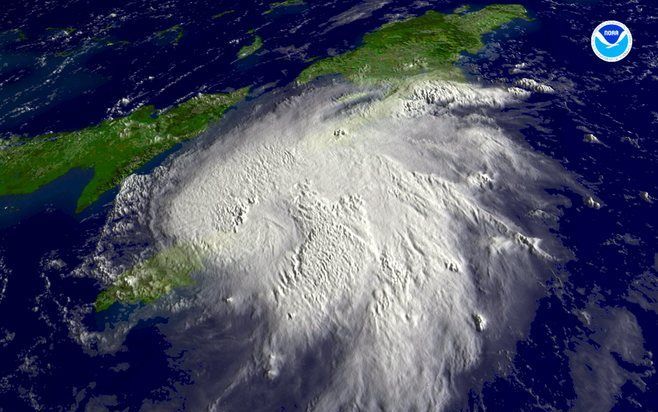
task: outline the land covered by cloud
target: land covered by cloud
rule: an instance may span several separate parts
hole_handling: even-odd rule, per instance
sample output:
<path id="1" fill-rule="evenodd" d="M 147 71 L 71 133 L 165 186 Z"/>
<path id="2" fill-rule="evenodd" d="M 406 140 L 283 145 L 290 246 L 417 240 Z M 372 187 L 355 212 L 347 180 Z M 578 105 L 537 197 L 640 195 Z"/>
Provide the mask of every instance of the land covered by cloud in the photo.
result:
<path id="1" fill-rule="evenodd" d="M 519 104 L 517 96 L 502 89 L 415 78 L 399 89 L 359 88 L 340 82 L 317 84 L 265 97 L 244 108 L 231 126 L 214 132 L 149 176 L 132 176 L 123 186 L 95 259 L 110 280 L 134 263 L 174 248 L 184 248 L 203 264 L 193 275 L 196 285 L 159 300 L 150 310 L 170 312 L 170 323 L 164 328 L 174 347 L 187 348 L 184 362 L 195 384 L 181 389 L 191 405 L 219 410 L 270 410 L 283 404 L 316 410 L 440 410 L 456 399 L 482 364 L 500 358 L 524 332 L 532 318 L 534 301 L 551 269 L 566 253 L 550 233 L 566 200 L 544 190 L 567 186 L 582 191 L 557 164 L 532 151 L 495 120 L 504 108 Z"/>

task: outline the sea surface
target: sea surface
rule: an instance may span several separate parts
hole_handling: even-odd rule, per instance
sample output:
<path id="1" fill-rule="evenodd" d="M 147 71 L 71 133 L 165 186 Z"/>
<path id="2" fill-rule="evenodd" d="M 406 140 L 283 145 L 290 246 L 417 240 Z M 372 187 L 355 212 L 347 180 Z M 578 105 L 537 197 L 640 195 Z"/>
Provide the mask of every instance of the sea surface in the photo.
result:
<path id="1" fill-rule="evenodd" d="M 651 358 L 658 350 L 658 288 L 658 238 L 656 205 L 639 197 L 643 190 L 658 198 L 658 104 L 654 103 L 658 84 L 658 5 L 651 2 L 525 1 L 534 21 L 515 24 L 486 38 L 487 47 L 480 54 L 463 56 L 461 64 L 471 81 L 511 87 L 518 79 L 531 78 L 553 87 L 555 94 L 533 94 L 526 109 L 535 119 L 519 136 L 535 149 L 556 159 L 594 192 L 602 207 L 594 210 L 568 192 L 555 194 L 572 198 L 560 221 L 558 235 L 575 258 L 555 271 L 540 302 L 528 336 L 522 338 L 497 377 L 471 390 L 468 407 L 473 410 L 552 410 L 606 408 L 617 410 L 655 410 L 658 400 L 658 382 Z M 261 14 L 270 7 L 264 2 L 224 1 L 130 1 L 119 7 L 109 1 L 11 1 L 0 12 L 0 134 L 33 136 L 50 131 L 73 130 L 124 114 L 145 103 L 165 108 L 201 92 L 211 93 L 253 85 L 253 96 L 290 83 L 311 59 L 345 51 L 357 45 L 362 35 L 385 22 L 433 9 L 449 12 L 463 2 L 346 1 L 314 2 Z M 0 198 L 0 410 L 84 410 L 103 397 L 118 409 L 138 410 L 162 399 L 176 399 L 176 386 L 193 384 L 189 372 L 180 368 L 180 357 L 157 327 L 168 320 L 160 316 L 135 326 L 115 354 L 100 354 L 80 344 L 82 338 L 72 324 L 80 320 L 90 331 L 115 327 L 130 308 L 115 309 L 99 316 L 88 309 L 102 286 L 93 279 L 77 276 L 75 270 L 94 249 L 116 191 L 109 193 L 80 216 L 74 213 L 76 199 L 92 172 L 74 170 L 31 195 Z M 616 64 L 600 62 L 590 50 L 590 32 L 602 21 L 613 18 L 624 22 L 633 33 L 634 49 L 624 61 Z M 253 41 L 252 29 L 265 40 L 262 50 L 243 60 L 236 60 L 237 50 Z M 598 136 L 600 145 L 582 141 L 586 132 Z M 166 153 L 141 170 L 145 174 L 166 157 Z M 519 131 L 510 112 L 509 128 Z"/>

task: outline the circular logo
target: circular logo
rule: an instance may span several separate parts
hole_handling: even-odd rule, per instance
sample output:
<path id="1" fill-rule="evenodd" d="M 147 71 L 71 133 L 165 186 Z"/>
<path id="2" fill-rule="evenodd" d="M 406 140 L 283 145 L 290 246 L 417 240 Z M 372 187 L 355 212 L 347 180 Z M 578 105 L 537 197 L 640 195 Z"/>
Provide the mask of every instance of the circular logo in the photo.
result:
<path id="1" fill-rule="evenodd" d="M 627 56 L 632 47 L 632 36 L 630 31 L 624 24 L 613 20 L 600 23 L 594 30 L 591 37 L 591 46 L 597 57 L 606 62 L 616 62 L 621 60 Z"/>

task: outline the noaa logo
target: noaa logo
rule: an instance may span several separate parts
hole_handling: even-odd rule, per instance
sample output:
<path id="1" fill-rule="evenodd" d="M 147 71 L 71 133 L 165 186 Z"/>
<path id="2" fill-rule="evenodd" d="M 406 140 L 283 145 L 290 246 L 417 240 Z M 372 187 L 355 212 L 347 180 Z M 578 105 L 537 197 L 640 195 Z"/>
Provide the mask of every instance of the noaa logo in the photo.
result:
<path id="1" fill-rule="evenodd" d="M 632 47 L 632 36 L 630 31 L 624 24 L 617 21 L 610 20 L 599 24 L 594 30 L 591 37 L 591 46 L 597 57 L 607 62 L 616 62 L 621 60 L 627 56 Z"/>

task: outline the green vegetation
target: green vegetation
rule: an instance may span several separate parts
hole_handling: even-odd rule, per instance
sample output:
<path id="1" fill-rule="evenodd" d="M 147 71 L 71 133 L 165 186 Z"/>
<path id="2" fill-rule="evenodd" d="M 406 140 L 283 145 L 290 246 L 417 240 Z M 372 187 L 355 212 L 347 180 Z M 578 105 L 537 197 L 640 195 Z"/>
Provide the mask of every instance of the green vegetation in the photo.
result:
<path id="1" fill-rule="evenodd" d="M 57 52 L 54 54 L 56 57 L 64 58 L 73 55 L 74 51 L 75 50 L 67 50 L 63 51 Z"/>
<path id="2" fill-rule="evenodd" d="M 130 41 L 124 40 L 119 40 L 115 41 L 109 40 L 98 39 L 99 44 L 100 43 L 104 43 L 104 45 L 109 47 L 114 46 L 124 46 L 129 45 L 132 43 Z"/>
<path id="3" fill-rule="evenodd" d="M 520 5 L 492 5 L 474 12 L 447 15 L 431 11 L 422 16 L 388 24 L 366 35 L 361 46 L 352 51 L 336 56 L 317 61 L 300 74 L 297 81 L 301 83 L 307 82 L 319 76 L 330 74 L 340 74 L 353 81 L 394 81 L 402 77 L 431 72 L 442 78 L 451 79 L 462 79 L 463 75 L 454 64 L 463 52 L 475 53 L 483 47 L 482 36 L 515 19 L 528 19 L 526 9 Z"/>
<path id="4" fill-rule="evenodd" d="M 66 34 L 67 35 L 71 35 L 77 30 L 73 27 L 47 27 L 46 30 L 52 32 L 62 32 Z"/>
<path id="5" fill-rule="evenodd" d="M 23 30 L 18 28 L 0 32 L 0 44 L 6 41 L 11 42 L 19 42 L 23 41 L 27 39 L 27 37 Z"/>
<path id="6" fill-rule="evenodd" d="M 235 12 L 235 10 L 226 10 L 228 11 L 221 12 L 216 14 L 211 17 L 213 19 L 218 19 L 224 16 L 225 15 Z"/>
<path id="7" fill-rule="evenodd" d="M 159 253 L 149 259 L 142 262 L 120 275 L 109 288 L 99 294 L 94 305 L 97 312 L 105 310 L 117 302 L 135 304 L 140 302 L 145 303 L 151 302 L 170 292 L 173 288 L 185 286 L 192 284 L 191 274 L 201 269 L 202 265 L 200 257 L 192 247 L 171 247 Z"/>
<path id="8" fill-rule="evenodd" d="M 199 135 L 213 122 L 217 121 L 228 108 L 244 98 L 249 90 L 245 88 L 226 94 L 200 95 L 158 114 L 153 106 L 142 107 L 125 117 L 104 121 L 99 124 L 78 131 L 49 134 L 32 138 L 13 138 L 0 147 L 0 195 L 30 193 L 75 168 L 95 170 L 93 177 L 84 189 L 77 203 L 77 211 L 81 211 L 95 201 L 102 194 L 115 186 L 138 168 L 157 155 L 171 148 L 178 143 Z"/>
<path id="9" fill-rule="evenodd" d="M 174 45 L 177 45 L 184 35 L 184 31 L 181 25 L 177 24 L 169 28 L 155 33 L 155 37 L 159 39 L 163 39 L 169 42 Z"/>
<path id="10" fill-rule="evenodd" d="M 263 42 L 261 37 L 259 36 L 255 36 L 253 43 L 249 45 L 242 47 L 239 51 L 237 55 L 238 59 L 242 59 L 247 57 L 251 55 L 257 51 L 261 48 L 262 48 Z"/>
<path id="11" fill-rule="evenodd" d="M 266 14 L 265 15 L 269 14 L 273 12 L 278 8 L 292 6 L 301 5 L 305 4 L 304 0 L 283 0 L 285 1 L 276 2 L 271 4 L 269 9 L 262 14 Z"/>
<path id="12" fill-rule="evenodd" d="M 164 111 L 158 111 L 152 106 L 141 107 L 125 117 L 105 121 L 78 131 L 46 134 L 32 138 L 14 138 L 0 143 L 0 195 L 27 194 L 75 169 L 90 169 L 94 172 L 91 180 L 84 188 L 77 202 L 77 212 L 83 210 L 141 166 L 181 142 L 199 135 L 212 123 L 220 119 L 226 110 L 246 96 L 248 88 L 229 93 L 198 96 Z M 340 74 L 353 81 L 392 81 L 427 72 L 442 78 L 462 79 L 463 75 L 454 64 L 464 52 L 475 53 L 483 47 L 482 36 L 515 19 L 528 19 L 526 10 L 521 5 L 491 5 L 477 11 L 461 8 L 448 15 L 431 11 L 422 16 L 388 24 L 366 35 L 361 46 L 343 54 L 316 61 L 300 74 L 297 81 L 303 83 L 326 74 Z M 193 248 L 179 246 L 165 250 L 125 272 L 106 290 L 99 294 L 95 304 L 96 311 L 103 311 L 118 301 L 127 303 L 150 302 L 178 287 L 191 284 L 191 274 L 201 268 L 201 259 Z M 156 37 L 177 44 L 183 35 L 182 26 L 177 25 L 157 33 Z M 253 43 L 239 50 L 238 59 L 246 58 L 262 48 L 263 40 L 256 34 Z M 287 0 L 272 4 L 268 14 L 279 7 L 304 4 L 302 0 Z M 213 16 L 218 19 L 229 11 Z M 68 34 L 74 32 L 70 29 L 62 29 Z"/>

